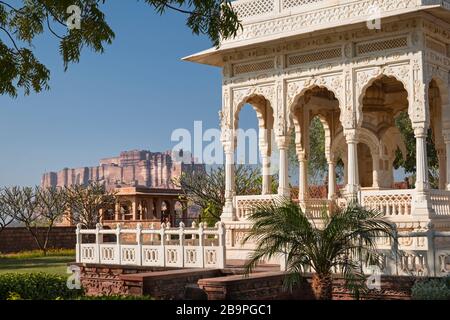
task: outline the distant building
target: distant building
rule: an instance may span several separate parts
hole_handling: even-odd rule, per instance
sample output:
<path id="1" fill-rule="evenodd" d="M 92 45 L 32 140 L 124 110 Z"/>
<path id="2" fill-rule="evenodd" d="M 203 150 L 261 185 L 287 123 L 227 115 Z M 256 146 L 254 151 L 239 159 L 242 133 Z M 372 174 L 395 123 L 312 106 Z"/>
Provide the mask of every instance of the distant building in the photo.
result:
<path id="1" fill-rule="evenodd" d="M 76 185 L 87 185 L 93 182 L 101 183 L 105 185 L 107 189 L 111 189 L 121 187 L 132 187 L 141 186 L 151 188 L 174 189 L 173 180 L 179 177 L 184 172 L 189 172 L 195 170 L 205 170 L 204 164 L 195 164 L 193 160 L 189 163 L 184 163 L 178 160 L 171 151 L 161 152 L 153 152 L 141 150 L 124 151 L 117 157 L 108 158 L 100 160 L 99 165 L 94 167 L 66 168 L 60 171 L 44 173 L 41 182 L 41 187 L 58 187 Z"/>

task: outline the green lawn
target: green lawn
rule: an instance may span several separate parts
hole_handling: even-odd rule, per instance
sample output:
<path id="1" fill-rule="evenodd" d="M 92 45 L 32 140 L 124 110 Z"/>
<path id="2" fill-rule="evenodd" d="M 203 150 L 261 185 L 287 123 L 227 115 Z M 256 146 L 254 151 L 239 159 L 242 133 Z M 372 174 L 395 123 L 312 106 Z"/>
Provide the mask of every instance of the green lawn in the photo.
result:
<path id="1" fill-rule="evenodd" d="M 10 258 L 0 257 L 0 274 L 5 273 L 19 273 L 42 272 L 51 273 L 61 275 L 70 275 L 66 273 L 67 269 L 67 263 L 76 261 L 74 256 L 47 256 L 45 257 L 39 257 L 17 258 L 18 257 Z"/>

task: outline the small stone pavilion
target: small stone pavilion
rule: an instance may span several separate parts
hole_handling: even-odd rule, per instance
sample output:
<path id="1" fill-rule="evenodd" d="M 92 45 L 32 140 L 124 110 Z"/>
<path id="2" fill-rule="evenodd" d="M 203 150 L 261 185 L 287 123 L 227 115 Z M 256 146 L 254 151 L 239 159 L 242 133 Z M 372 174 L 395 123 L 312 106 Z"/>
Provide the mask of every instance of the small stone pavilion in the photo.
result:
<path id="1" fill-rule="evenodd" d="M 380 210 L 403 231 L 422 232 L 427 236 L 400 238 L 400 248 L 404 254 L 402 266 L 405 270 L 430 273 L 430 265 L 435 262 L 432 252 L 440 259 L 433 268 L 449 273 L 450 240 L 434 233 L 450 230 L 450 109 L 449 82 L 450 60 L 450 0 L 237 0 L 232 3 L 244 27 L 235 38 L 223 41 L 219 48 L 214 48 L 189 56 L 185 60 L 221 68 L 223 73 L 223 104 L 220 113 L 223 145 L 226 157 L 226 203 L 221 217 L 226 227 L 226 259 L 244 259 L 252 249 L 252 244 L 242 245 L 241 241 L 250 227 L 247 216 L 253 205 L 280 197 L 290 197 L 287 151 L 293 131 L 299 165 L 299 203 L 313 218 L 319 218 L 320 211 L 324 206 L 343 205 L 355 199 L 362 205 Z M 263 188 L 260 196 L 242 196 L 236 193 L 233 173 L 236 145 L 236 130 L 239 126 L 239 112 L 245 104 L 250 104 L 256 112 L 260 131 L 259 140 L 262 162 Z M 310 198 L 307 191 L 307 165 L 309 154 L 308 128 L 313 117 L 319 117 L 324 127 L 326 140 L 325 152 L 328 163 L 328 196 L 322 199 Z M 416 146 L 416 179 L 414 189 L 394 190 L 394 172 L 393 163 L 397 149 L 406 154 L 405 144 L 394 120 L 403 112 L 408 115 L 414 130 Z M 432 137 L 439 161 L 439 186 L 435 189 L 430 188 L 427 163 L 427 135 Z M 279 152 L 279 189 L 277 194 L 270 194 L 270 157 L 275 147 Z M 344 162 L 345 189 L 340 194 L 336 192 L 336 161 Z"/>
<path id="2" fill-rule="evenodd" d="M 170 223 L 173 227 L 182 221 L 187 224 L 187 207 L 184 201 L 180 197 L 180 190 L 174 189 L 158 189 L 139 186 L 137 187 L 125 187 L 116 189 L 116 193 L 117 201 L 114 209 L 102 211 L 102 224 L 106 226 L 114 226 L 120 223 L 128 227 L 135 227 L 137 223 L 141 223 L 145 227 L 152 226 L 157 227 L 162 223 Z"/>

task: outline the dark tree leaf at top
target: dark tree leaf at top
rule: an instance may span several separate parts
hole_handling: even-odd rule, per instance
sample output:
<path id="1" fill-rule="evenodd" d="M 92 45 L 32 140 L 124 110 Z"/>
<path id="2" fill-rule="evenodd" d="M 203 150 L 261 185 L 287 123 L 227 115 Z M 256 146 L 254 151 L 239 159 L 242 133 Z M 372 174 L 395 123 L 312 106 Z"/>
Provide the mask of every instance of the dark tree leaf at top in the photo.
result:
<path id="1" fill-rule="evenodd" d="M 115 36 L 114 32 L 107 22 L 102 7 L 108 0 L 10 0 L 0 2 L 0 67 L 2 71 L 0 75 L 0 94 L 5 94 L 16 97 L 21 90 L 26 96 L 33 91 L 38 92 L 49 89 L 50 71 L 34 54 L 35 47 L 33 42 L 36 37 L 42 34 L 51 36 L 59 40 L 59 51 L 66 71 L 70 63 L 79 63 L 83 48 L 88 48 L 97 53 L 103 53 L 107 44 L 111 44 Z M 219 45 L 221 39 L 235 36 L 241 25 L 235 13 L 232 9 L 230 1 L 220 0 L 144 0 L 151 8 L 162 14 L 170 9 L 186 16 L 186 23 L 195 35 L 203 34 L 207 35 L 215 46 Z M 77 16 L 80 28 L 73 26 Z M 130 0 L 125 5 L 135 5 Z M 76 5 L 77 11 L 69 9 Z"/>

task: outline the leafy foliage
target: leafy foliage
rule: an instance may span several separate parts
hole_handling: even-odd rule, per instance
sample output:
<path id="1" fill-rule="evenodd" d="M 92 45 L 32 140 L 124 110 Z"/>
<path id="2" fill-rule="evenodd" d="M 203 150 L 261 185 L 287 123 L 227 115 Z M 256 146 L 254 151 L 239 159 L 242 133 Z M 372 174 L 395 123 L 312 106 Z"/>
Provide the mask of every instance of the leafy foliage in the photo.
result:
<path id="1" fill-rule="evenodd" d="M 425 280 L 423 281 L 419 281 L 415 283 L 411 290 L 412 298 L 414 300 L 450 300 L 450 277 L 445 278 Z"/>
<path id="2" fill-rule="evenodd" d="M 103 53 L 106 45 L 111 44 L 115 36 L 113 31 L 106 21 L 102 8 L 107 0 L 27 0 L 11 1 L 0 1 L 0 32 L 5 36 L 0 38 L 0 66 L 2 71 L 0 75 L 0 94 L 7 94 L 13 97 L 18 96 L 18 90 L 22 90 L 26 96 L 32 91 L 38 92 L 49 89 L 50 72 L 45 65 L 41 63 L 34 53 L 35 45 L 34 41 L 36 37 L 46 33 L 54 37 L 59 43 L 59 52 L 66 70 L 70 63 L 79 63 L 83 48 L 88 48 L 97 53 Z M 196 34 L 206 34 L 214 44 L 218 45 L 221 39 L 235 36 L 241 25 L 228 0 L 145 0 L 151 7 L 162 14 L 168 10 L 174 10 L 187 15 L 187 26 Z M 70 24 L 78 19 L 69 8 L 75 5 L 80 9 L 80 28 L 69 28 Z"/>
<path id="3" fill-rule="evenodd" d="M 414 173 L 416 170 L 416 141 L 413 128 L 407 112 L 401 112 L 397 118 L 395 119 L 396 125 L 399 129 L 403 137 L 406 146 L 407 152 L 406 160 L 403 158 L 400 152 L 397 152 L 396 158 L 394 162 L 394 166 L 396 169 L 400 167 L 404 168 L 406 172 L 410 173 Z M 430 128 L 428 133 L 427 140 L 427 145 L 428 167 L 431 168 L 438 168 L 438 162 L 437 153 L 434 146 L 432 133 Z"/>
<path id="4" fill-rule="evenodd" d="M 309 179 L 312 184 L 319 185 L 323 183 L 328 169 L 326 156 L 325 155 L 325 131 L 323 125 L 318 117 L 314 117 L 310 125 L 309 130 L 310 152 L 308 162 L 308 169 Z"/>
<path id="5" fill-rule="evenodd" d="M 81 290 L 69 290 L 66 284 L 67 278 L 62 276 L 44 273 L 23 273 L 8 273 L 0 275 L 0 300 L 13 299 L 38 300 L 53 300 L 59 298 L 66 299 L 70 299 L 78 297 L 82 293 Z"/>
<path id="6" fill-rule="evenodd" d="M 208 224 L 213 225 L 219 220 L 223 208 L 225 204 L 225 168 L 222 166 L 216 168 L 212 168 L 208 171 L 200 170 L 190 172 L 182 174 L 181 177 L 174 181 L 175 186 L 179 187 L 183 191 L 183 196 L 192 204 L 199 206 L 203 211 L 202 216 L 207 219 Z M 261 181 L 259 169 L 248 166 L 240 165 L 235 167 L 236 194 L 243 195 L 253 195 L 261 193 Z"/>
<path id="7" fill-rule="evenodd" d="M 0 196 L 0 232 L 7 227 L 13 222 L 13 219 L 7 209 L 6 204 L 2 201 Z"/>
<path id="8" fill-rule="evenodd" d="M 155 299 L 149 296 L 130 296 L 116 295 L 112 295 L 110 296 L 81 296 L 76 299 L 77 300 L 153 300 Z"/>
<path id="9" fill-rule="evenodd" d="M 67 197 L 68 207 L 71 214 L 71 221 L 76 224 L 80 223 L 87 228 L 95 228 L 96 224 L 99 223 L 101 216 L 101 210 L 104 209 L 114 208 L 116 201 L 115 193 L 106 190 L 104 186 L 98 183 L 93 183 L 88 186 L 75 185 L 70 187 L 66 187 L 65 190 Z"/>
<path id="10" fill-rule="evenodd" d="M 288 200 L 283 200 L 267 205 L 258 205 L 248 219 L 254 223 L 245 241 L 255 241 L 256 249 L 251 255 L 245 271 L 250 273 L 261 260 L 269 259 L 285 254 L 288 275 L 285 280 L 286 287 L 290 288 L 300 280 L 303 273 L 308 268 L 315 272 L 313 288 L 318 299 L 331 299 L 331 275 L 334 269 L 340 270 L 346 282 L 346 286 L 357 296 L 366 289 L 366 277 L 362 271 L 360 262 L 364 261 L 369 265 L 380 266 L 380 260 L 375 241 L 375 237 L 393 237 L 393 227 L 382 219 L 383 214 L 365 209 L 353 204 L 342 210 L 338 210 L 329 216 L 324 212 L 323 217 L 324 228 L 317 227 L 301 209 L 299 205 Z"/>
<path id="11" fill-rule="evenodd" d="M 114 193 L 105 190 L 104 186 L 99 184 L 92 184 L 86 187 L 78 185 L 65 188 L 15 187 L 7 187 L 0 189 L 0 217 L 1 225 L 6 225 L 14 221 L 21 223 L 31 234 L 40 250 L 45 254 L 47 250 L 50 234 L 56 222 L 60 220 L 64 215 L 71 213 L 72 222 L 83 224 L 85 227 L 94 228 L 96 224 L 100 221 L 100 210 L 103 209 L 113 208 L 116 200 Z"/>
<path id="12" fill-rule="evenodd" d="M 145 0 L 146 2 L 155 7 L 156 11 L 162 14 L 168 9 L 177 11 L 187 15 L 187 25 L 195 35 L 203 34 L 207 35 L 211 40 L 215 46 L 219 46 L 220 42 L 222 38 L 227 39 L 235 36 L 242 26 L 238 18 L 231 5 L 231 0 Z"/>
<path id="13" fill-rule="evenodd" d="M 8 216 L 12 220 L 22 223 L 31 234 L 37 245 L 45 254 L 47 249 L 50 233 L 56 221 L 65 213 L 67 206 L 66 195 L 63 190 L 54 188 L 47 188 L 47 189 L 36 187 L 37 188 L 25 187 L 11 187 L 9 188 L 3 188 L 0 193 L 0 208 L 2 211 L 2 215 Z M 43 227 L 45 230 L 43 234 L 38 230 Z"/>

